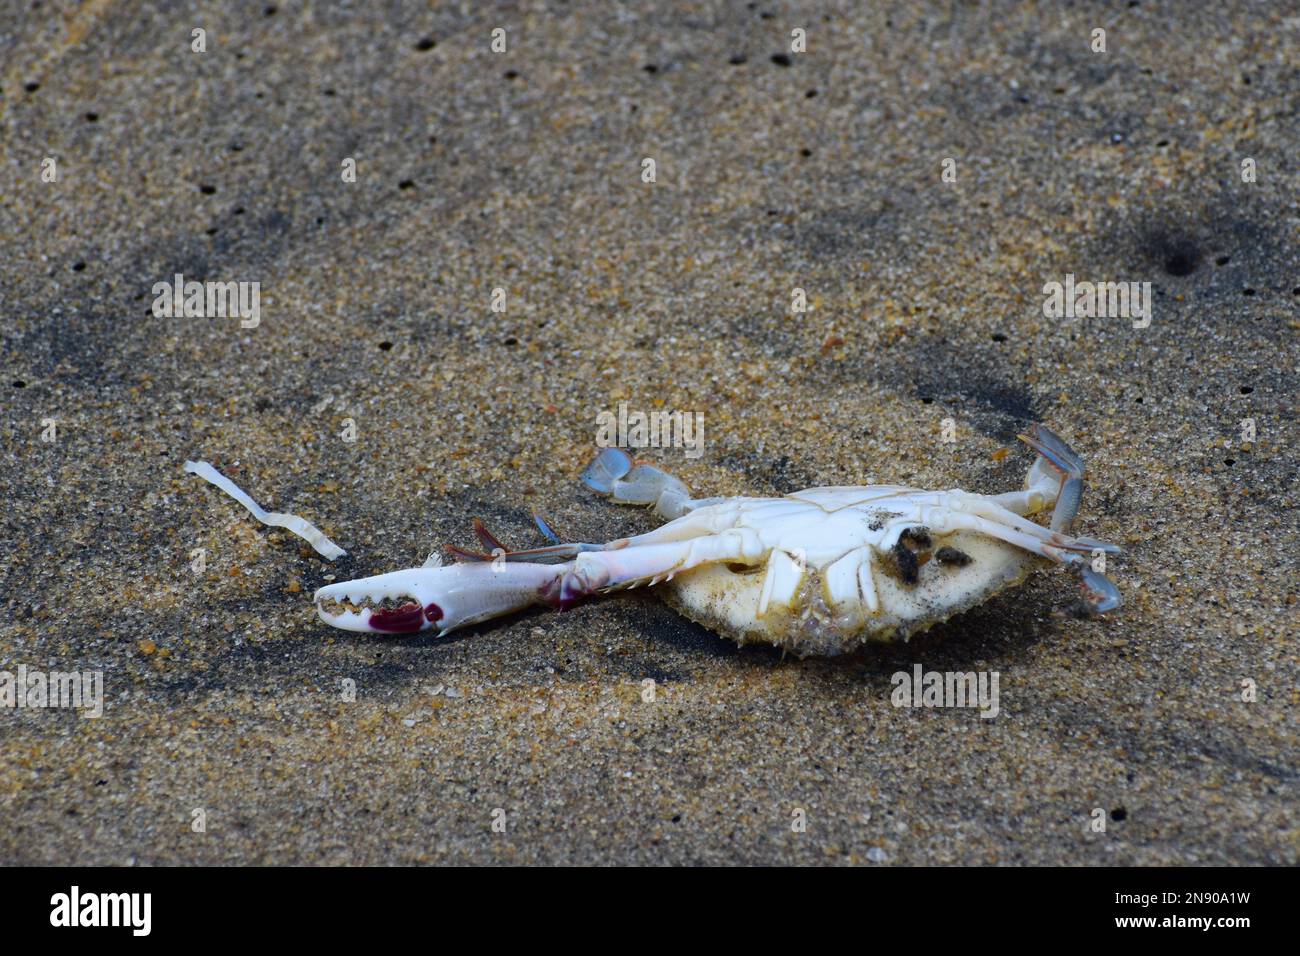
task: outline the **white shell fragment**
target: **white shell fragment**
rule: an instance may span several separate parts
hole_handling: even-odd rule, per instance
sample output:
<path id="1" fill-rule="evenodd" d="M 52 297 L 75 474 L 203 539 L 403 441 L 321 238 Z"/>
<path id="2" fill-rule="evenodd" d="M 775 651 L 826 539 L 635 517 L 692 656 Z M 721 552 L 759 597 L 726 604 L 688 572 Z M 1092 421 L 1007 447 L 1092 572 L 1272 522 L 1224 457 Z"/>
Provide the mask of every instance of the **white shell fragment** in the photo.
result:
<path id="1" fill-rule="evenodd" d="M 188 461 L 184 462 L 184 471 L 197 475 L 220 489 L 244 506 L 254 517 L 265 525 L 283 528 L 307 541 L 317 552 L 329 560 L 345 555 L 346 551 L 338 546 L 307 520 L 297 515 L 266 511 L 262 508 L 230 479 L 219 472 L 208 461 Z"/>

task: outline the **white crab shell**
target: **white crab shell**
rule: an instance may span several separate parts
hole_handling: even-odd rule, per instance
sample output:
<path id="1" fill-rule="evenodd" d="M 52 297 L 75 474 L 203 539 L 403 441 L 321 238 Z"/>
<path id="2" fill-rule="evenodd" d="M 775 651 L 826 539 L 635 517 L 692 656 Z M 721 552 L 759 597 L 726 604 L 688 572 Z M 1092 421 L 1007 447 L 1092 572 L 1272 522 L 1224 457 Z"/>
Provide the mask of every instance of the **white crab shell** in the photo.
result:
<path id="1" fill-rule="evenodd" d="M 748 566 L 729 561 L 707 564 L 675 575 L 658 587 L 667 601 L 685 616 L 740 642 L 773 643 L 801 655 L 843 653 L 867 641 L 911 637 L 981 602 L 1049 562 L 1029 552 L 977 532 L 963 531 L 931 537 L 932 547 L 918 549 L 915 582 L 907 581 L 885 539 L 891 523 L 935 501 L 935 494 L 894 487 L 816 487 L 778 498 L 735 498 L 702 507 L 658 530 L 663 533 L 677 522 L 753 529 L 766 547 L 763 560 Z M 965 563 L 941 562 L 933 556 L 945 546 L 969 559 Z"/>

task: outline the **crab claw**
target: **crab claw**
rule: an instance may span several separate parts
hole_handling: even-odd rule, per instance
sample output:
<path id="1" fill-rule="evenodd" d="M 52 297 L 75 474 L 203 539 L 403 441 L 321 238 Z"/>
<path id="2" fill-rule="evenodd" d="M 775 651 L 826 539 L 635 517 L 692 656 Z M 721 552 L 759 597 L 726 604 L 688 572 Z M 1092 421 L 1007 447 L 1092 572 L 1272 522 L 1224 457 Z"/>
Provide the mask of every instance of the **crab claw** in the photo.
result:
<path id="1" fill-rule="evenodd" d="M 438 567 L 403 570 L 326 586 L 316 592 L 313 599 L 321 621 L 341 629 L 361 632 L 406 633 L 421 631 L 438 625 L 444 614 L 442 607 L 435 598 L 437 573 L 449 569 Z"/>
<path id="2" fill-rule="evenodd" d="M 377 633 L 411 633 L 437 628 L 440 634 L 537 603 L 550 603 L 566 566 L 499 561 L 495 560 L 407 569 L 326 586 L 315 592 L 314 600 L 319 619 L 332 626 L 349 631 Z"/>

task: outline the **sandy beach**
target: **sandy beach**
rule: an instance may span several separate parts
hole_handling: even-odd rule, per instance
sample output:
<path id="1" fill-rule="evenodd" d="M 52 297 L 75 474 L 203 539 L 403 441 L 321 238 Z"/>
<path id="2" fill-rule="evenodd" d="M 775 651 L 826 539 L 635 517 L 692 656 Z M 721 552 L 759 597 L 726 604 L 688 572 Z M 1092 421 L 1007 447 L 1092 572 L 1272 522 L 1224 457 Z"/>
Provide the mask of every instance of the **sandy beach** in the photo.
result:
<path id="1" fill-rule="evenodd" d="M 14 864 L 1296 864 L 1300 853 L 1297 783 L 1297 333 L 1300 329 L 1299 14 L 1291 4 L 1180 5 L 596 3 L 424 6 L 219 4 L 202 14 L 126 0 L 0 11 L 0 486 L 0 668 L 101 674 L 102 717 L 67 708 L 0 708 L 0 860 Z M 310 595 L 322 584 L 419 565 L 435 548 L 474 546 L 473 517 L 519 548 L 542 544 L 534 510 L 570 540 L 602 541 L 655 528 L 652 513 L 609 503 L 577 482 L 595 449 L 598 417 L 620 406 L 703 416 L 699 455 L 671 446 L 638 451 L 704 495 L 780 495 L 813 485 L 891 484 L 992 493 L 1018 488 L 1033 458 L 1015 433 L 1046 422 L 1086 458 L 1089 478 L 1075 531 L 1124 547 L 1108 569 L 1126 604 L 1100 620 L 1061 614 L 1079 592 L 1071 574 L 1053 569 L 912 640 L 822 660 L 727 642 L 638 589 L 554 614 L 540 608 L 445 636 L 375 637 L 330 629 L 316 619 Z M 895 707 L 893 674 L 925 671 L 998 673 L 1000 710 Z M 1049 316 L 1044 286 L 1069 281 L 1149 283 L 1149 316 Z M 158 315 L 155 287 L 176 278 L 257 285 L 257 316 Z M 348 553 L 330 562 L 181 468 L 186 459 L 210 461 L 267 509 L 305 516 Z"/>

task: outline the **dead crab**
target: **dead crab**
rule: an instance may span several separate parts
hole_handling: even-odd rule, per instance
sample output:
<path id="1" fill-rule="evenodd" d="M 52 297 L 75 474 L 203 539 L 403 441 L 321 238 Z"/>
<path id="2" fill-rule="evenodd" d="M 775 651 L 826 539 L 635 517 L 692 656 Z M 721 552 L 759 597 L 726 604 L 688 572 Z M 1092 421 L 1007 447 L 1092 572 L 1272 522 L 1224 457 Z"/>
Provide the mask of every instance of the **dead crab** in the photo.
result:
<path id="1" fill-rule="evenodd" d="M 476 520 L 477 535 L 491 554 L 453 550 L 459 562 L 445 566 L 434 556 L 425 566 L 326 586 L 314 595 L 318 613 L 324 622 L 346 630 L 386 633 L 451 630 L 539 603 L 563 610 L 589 595 L 661 583 L 661 592 L 682 614 L 742 643 L 767 642 L 800 654 L 840 654 L 868 641 L 909 637 L 989 598 L 1047 562 L 1069 565 L 1080 575 L 1086 612 L 1100 613 L 1120 606 L 1119 590 L 1093 566 L 1118 547 L 1067 533 L 1082 500 L 1083 460 L 1047 427 L 1035 426 L 1021 438 L 1038 453 L 1021 490 L 992 495 L 883 486 L 814 488 L 777 498 L 730 497 L 693 500 L 681 480 L 612 448 L 603 450 L 581 476 L 589 487 L 621 503 L 651 505 L 668 522 L 652 532 L 599 544 L 561 543 L 539 517 L 538 525 L 555 545 L 510 552 Z M 1047 528 L 1027 518 L 1052 508 Z"/>

